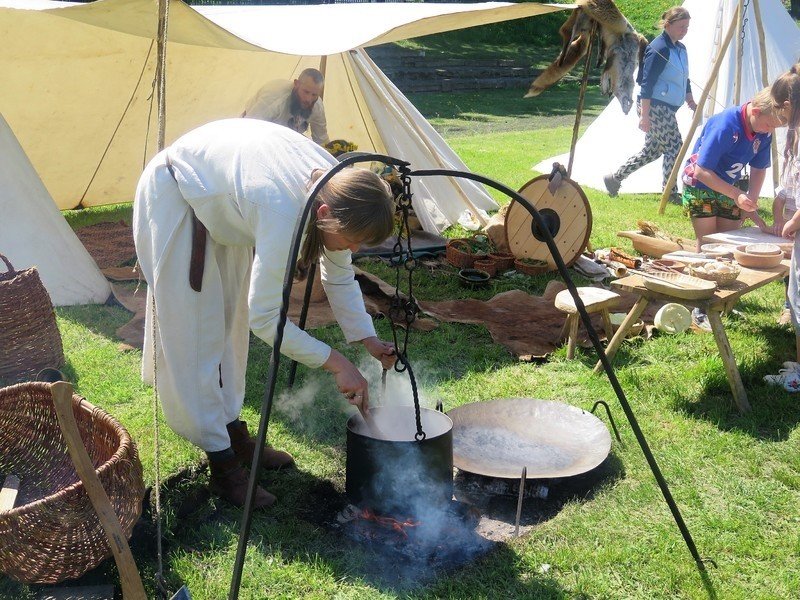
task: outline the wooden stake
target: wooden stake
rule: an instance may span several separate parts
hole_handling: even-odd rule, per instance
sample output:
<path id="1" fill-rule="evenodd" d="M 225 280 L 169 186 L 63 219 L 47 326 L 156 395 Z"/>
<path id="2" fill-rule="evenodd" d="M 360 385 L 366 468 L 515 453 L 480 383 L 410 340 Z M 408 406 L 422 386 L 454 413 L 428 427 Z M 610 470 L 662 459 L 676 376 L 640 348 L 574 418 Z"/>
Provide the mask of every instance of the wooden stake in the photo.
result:
<path id="1" fill-rule="evenodd" d="M 572 169 L 582 114 L 585 98 L 585 93 L 588 81 L 593 41 L 597 27 L 597 23 L 593 21 L 588 41 L 586 59 L 584 66 L 584 70 L 580 88 L 575 120 L 574 124 L 567 169 L 567 177 L 571 178 Z"/>
<path id="2" fill-rule="evenodd" d="M 521 516 L 522 504 L 524 496 L 524 491 L 526 480 L 527 471 L 527 467 L 523 465 L 521 476 L 519 489 L 517 510 L 516 514 L 515 537 L 519 537 L 519 531 Z"/>
<path id="3" fill-rule="evenodd" d="M 51 385 L 51 391 L 58 421 L 67 444 L 70 456 L 108 539 L 118 569 L 124 600 L 147 600 L 141 579 L 126 538 L 106 492 L 100 481 L 79 433 L 72 406 L 73 389 L 71 384 L 66 382 L 58 382 Z"/>
<path id="4" fill-rule="evenodd" d="M 732 20 L 722 44 L 715 59 L 711 73 L 695 110 L 693 119 L 689 130 L 678 153 L 669 178 L 664 188 L 658 211 L 662 215 L 669 198 L 670 192 L 676 181 L 679 170 L 682 169 L 682 163 L 689 146 L 691 144 L 694 133 L 701 118 L 703 107 L 708 97 L 710 91 L 718 75 L 722 60 L 730 44 L 736 24 L 738 20 L 739 8 L 737 6 L 737 12 Z"/>

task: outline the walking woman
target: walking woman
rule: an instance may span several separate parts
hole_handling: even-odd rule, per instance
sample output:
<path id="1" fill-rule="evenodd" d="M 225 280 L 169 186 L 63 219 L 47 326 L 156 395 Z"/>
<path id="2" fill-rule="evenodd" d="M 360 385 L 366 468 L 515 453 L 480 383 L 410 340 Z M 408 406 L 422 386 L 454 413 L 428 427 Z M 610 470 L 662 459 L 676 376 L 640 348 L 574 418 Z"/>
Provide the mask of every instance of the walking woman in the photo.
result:
<path id="1" fill-rule="evenodd" d="M 644 146 L 639 153 L 629 159 L 615 172 L 604 176 L 604 182 L 610 197 L 616 197 L 623 180 L 635 171 L 663 155 L 663 186 L 667 182 L 682 143 L 681 135 L 677 125 L 676 112 L 685 102 L 692 111 L 697 108 L 693 98 L 689 78 L 687 49 L 680 41 L 684 38 L 689 28 L 690 16 L 688 11 L 682 7 L 672 7 L 663 13 L 661 20 L 663 32 L 647 46 L 637 79 L 641 89 L 637 104 L 640 117 L 639 128 L 646 133 Z M 676 187 L 671 190 L 670 202 L 681 204 Z"/>
<path id="2" fill-rule="evenodd" d="M 320 146 L 288 128 L 268 122 L 249 119 L 232 119 L 208 123 L 182 136 L 148 163 L 136 189 L 133 220 L 134 237 L 141 271 L 149 286 L 142 373 L 145 380 L 153 382 L 153 346 L 157 354 L 157 387 L 167 423 L 177 433 L 205 451 L 209 457 L 211 491 L 239 507 L 244 504 L 249 479 L 244 466 L 251 464 L 256 444 L 239 416 L 243 404 L 250 329 L 267 343 L 273 343 L 282 302 L 282 290 L 293 232 L 313 181 L 338 162 Z M 364 169 L 341 170 L 319 191 L 303 241 L 298 271 L 319 259 L 322 282 L 336 318 L 348 343 L 358 342 L 387 369 L 394 364 L 393 346 L 378 339 L 354 275 L 350 255 L 361 243 L 376 244 L 390 236 L 393 226 L 394 206 L 388 187 L 376 174 Z M 368 406 L 368 383 L 358 369 L 339 352 L 287 321 L 280 352 L 306 365 L 331 372 L 340 391 L 364 412 Z M 285 468 L 295 464 L 290 454 L 266 446 L 262 458 L 264 468 Z M 254 506 L 263 508 L 275 503 L 275 496 L 258 486 Z"/>

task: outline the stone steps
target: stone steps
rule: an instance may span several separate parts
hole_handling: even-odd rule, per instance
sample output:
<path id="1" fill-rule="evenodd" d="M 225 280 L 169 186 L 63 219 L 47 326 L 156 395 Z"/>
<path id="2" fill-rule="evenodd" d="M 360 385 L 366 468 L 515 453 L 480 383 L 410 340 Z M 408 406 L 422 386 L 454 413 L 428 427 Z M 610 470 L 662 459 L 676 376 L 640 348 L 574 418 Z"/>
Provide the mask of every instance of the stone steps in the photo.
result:
<path id="1" fill-rule="evenodd" d="M 514 88 L 525 90 L 530 82 L 537 76 L 539 71 L 531 67 L 528 61 L 520 61 L 509 59 L 471 59 L 434 57 L 426 56 L 423 52 L 407 50 L 391 46 L 378 46 L 367 50 L 368 54 L 398 88 L 405 93 L 414 92 L 440 92 Z"/>

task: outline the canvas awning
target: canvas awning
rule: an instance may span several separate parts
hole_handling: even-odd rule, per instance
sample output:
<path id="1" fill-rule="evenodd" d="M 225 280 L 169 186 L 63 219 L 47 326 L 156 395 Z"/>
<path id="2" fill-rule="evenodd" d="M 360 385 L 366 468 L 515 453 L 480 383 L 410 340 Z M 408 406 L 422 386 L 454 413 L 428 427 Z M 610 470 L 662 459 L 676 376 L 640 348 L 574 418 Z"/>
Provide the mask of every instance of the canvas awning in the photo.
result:
<path id="1" fill-rule="evenodd" d="M 151 99 L 156 56 L 157 3 L 153 0 L 101 0 L 85 5 L 38 1 L 0 0 L 0 72 L 3 76 L 0 109 L 60 209 L 130 201 L 142 166 L 155 152 L 156 111 Z M 363 91 L 349 52 L 360 47 L 483 24 L 553 12 L 570 6 L 529 3 L 430 4 L 412 3 L 342 4 L 309 6 L 203 7 L 196 10 L 177 0 L 170 1 L 167 79 L 167 142 L 207 121 L 239 115 L 247 99 L 268 79 L 293 78 L 305 67 L 320 67 L 323 55 L 327 57 L 325 102 L 331 136 L 356 142 L 360 150 L 384 152 L 388 149 L 365 97 L 375 90 Z M 492 207 L 493 203 L 484 191 L 474 204 Z M 413 108 L 408 122 L 413 123 L 419 114 Z M 415 167 L 438 167 L 435 163 Z"/>

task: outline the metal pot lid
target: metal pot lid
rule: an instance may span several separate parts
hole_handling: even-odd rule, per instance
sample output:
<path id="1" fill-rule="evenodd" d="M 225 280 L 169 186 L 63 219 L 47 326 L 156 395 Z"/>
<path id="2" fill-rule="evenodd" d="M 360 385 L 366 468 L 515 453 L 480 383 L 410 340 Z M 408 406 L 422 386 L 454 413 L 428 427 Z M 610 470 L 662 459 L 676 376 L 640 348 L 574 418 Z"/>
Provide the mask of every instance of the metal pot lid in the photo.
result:
<path id="1" fill-rule="evenodd" d="M 447 413 L 453 421 L 453 464 L 464 471 L 491 477 L 520 478 L 522 468 L 527 467 L 527 478 L 550 478 L 572 476 L 591 470 L 602 462 L 610 452 L 611 438 L 606 425 L 594 415 L 579 408 L 559 402 L 527 398 L 508 398 L 462 405 Z"/>

